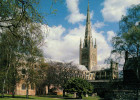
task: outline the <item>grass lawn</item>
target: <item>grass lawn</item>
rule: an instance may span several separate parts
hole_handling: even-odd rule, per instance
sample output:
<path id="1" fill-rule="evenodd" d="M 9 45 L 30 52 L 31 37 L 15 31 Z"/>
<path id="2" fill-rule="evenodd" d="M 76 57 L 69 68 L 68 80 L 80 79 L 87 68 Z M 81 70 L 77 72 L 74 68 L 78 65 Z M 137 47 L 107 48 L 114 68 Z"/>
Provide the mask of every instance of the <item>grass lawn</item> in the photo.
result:
<path id="1" fill-rule="evenodd" d="M 7 96 L 3 98 L 0 98 L 0 100 L 76 100 L 74 99 L 63 98 L 62 96 L 40 96 L 42 97 L 36 96 L 29 96 L 29 99 L 26 99 L 25 96 L 15 96 L 15 98 L 13 98 L 10 96 L 5 95 Z M 83 97 L 83 100 L 100 100 L 100 98 L 98 97 Z M 80 100 L 80 99 L 79 98 L 79 100 Z"/>

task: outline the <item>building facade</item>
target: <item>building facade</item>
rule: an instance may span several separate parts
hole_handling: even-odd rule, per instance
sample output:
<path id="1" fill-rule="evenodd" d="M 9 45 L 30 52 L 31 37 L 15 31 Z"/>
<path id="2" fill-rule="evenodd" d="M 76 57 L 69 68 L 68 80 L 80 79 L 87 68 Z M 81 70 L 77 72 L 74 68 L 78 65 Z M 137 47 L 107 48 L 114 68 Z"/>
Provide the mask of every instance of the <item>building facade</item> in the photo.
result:
<path id="1" fill-rule="evenodd" d="M 15 93 L 17 95 L 26 95 L 27 91 L 27 89 L 26 84 L 24 80 L 21 80 L 20 82 L 16 84 Z M 29 94 L 27 95 L 36 95 L 36 89 L 34 84 L 29 84 L 28 91 Z"/>
<path id="2" fill-rule="evenodd" d="M 81 65 L 85 65 L 88 70 L 91 71 L 93 66 L 97 65 L 97 49 L 96 40 L 95 38 L 95 43 L 93 44 L 92 32 L 91 27 L 90 14 L 89 5 L 88 3 L 87 15 L 86 26 L 85 30 L 85 34 L 84 43 L 82 43 L 81 39 L 80 42 L 80 51 L 79 49 L 80 53 L 79 62 Z"/>
<path id="3" fill-rule="evenodd" d="M 109 80 L 118 79 L 118 63 L 111 61 L 110 63 L 112 64 L 109 64 L 109 68 L 104 69 L 96 71 L 92 71 L 91 73 L 94 73 L 95 77 L 95 80 Z"/>

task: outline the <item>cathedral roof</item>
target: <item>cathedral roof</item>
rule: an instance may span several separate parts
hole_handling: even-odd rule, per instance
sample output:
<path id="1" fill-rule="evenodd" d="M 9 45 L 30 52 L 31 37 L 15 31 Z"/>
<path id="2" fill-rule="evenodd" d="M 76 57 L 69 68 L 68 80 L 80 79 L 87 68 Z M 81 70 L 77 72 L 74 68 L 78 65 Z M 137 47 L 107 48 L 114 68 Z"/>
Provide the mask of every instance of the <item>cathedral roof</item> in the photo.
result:
<path id="1" fill-rule="evenodd" d="M 106 70 L 110 68 L 110 64 L 100 64 L 102 65 L 97 65 L 92 67 L 92 72 L 95 71 L 97 71 Z"/>

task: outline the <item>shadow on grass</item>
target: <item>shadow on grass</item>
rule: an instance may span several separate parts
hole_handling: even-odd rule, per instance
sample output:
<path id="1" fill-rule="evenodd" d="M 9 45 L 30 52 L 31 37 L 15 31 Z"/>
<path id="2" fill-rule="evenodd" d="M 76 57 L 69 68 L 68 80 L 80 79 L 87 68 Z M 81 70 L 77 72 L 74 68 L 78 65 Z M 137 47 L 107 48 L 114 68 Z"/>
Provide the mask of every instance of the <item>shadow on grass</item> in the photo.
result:
<path id="1" fill-rule="evenodd" d="M 27 99 L 25 96 L 15 96 L 14 98 L 18 98 Z M 5 95 L 4 98 L 13 98 L 11 95 Z M 28 100 L 29 99 L 35 99 L 29 96 Z M 1 95 L 0 98 L 2 98 Z"/>
<path id="2" fill-rule="evenodd" d="M 41 96 L 43 95 L 37 97 L 41 97 L 54 98 L 65 99 L 68 100 L 66 99 L 72 100 L 70 99 L 77 100 L 82 100 L 80 99 L 67 96 L 63 97 L 62 95 L 45 95 Z"/>
<path id="3" fill-rule="evenodd" d="M 55 98 L 63 98 L 63 96 L 59 95 L 38 95 L 38 97 L 42 97 Z"/>
<path id="4" fill-rule="evenodd" d="M 61 95 L 44 95 L 42 96 L 43 95 L 37 97 L 42 97 L 53 98 L 66 99 L 67 100 L 68 99 L 72 100 L 70 99 L 77 100 L 77 98 L 67 97 L 69 96 L 64 97 Z"/>

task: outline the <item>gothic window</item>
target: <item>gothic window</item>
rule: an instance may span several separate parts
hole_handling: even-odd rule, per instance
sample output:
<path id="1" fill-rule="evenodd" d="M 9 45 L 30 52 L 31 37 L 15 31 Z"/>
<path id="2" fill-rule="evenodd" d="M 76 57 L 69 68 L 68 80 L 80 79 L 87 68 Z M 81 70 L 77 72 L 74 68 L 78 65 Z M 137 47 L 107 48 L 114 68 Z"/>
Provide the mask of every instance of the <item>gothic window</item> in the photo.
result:
<path id="1" fill-rule="evenodd" d="M 22 69 L 22 74 L 26 74 L 26 70 L 24 69 Z"/>
<path id="2" fill-rule="evenodd" d="M 25 90 L 26 89 L 26 85 L 24 84 L 22 84 L 22 90 Z"/>
<path id="3" fill-rule="evenodd" d="M 22 78 L 25 78 L 25 75 L 23 75 Z"/>
<path id="4" fill-rule="evenodd" d="M 35 65 L 34 68 L 37 68 L 37 65 Z"/>

